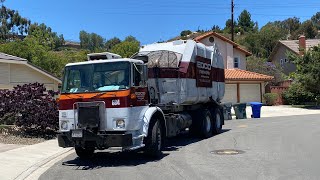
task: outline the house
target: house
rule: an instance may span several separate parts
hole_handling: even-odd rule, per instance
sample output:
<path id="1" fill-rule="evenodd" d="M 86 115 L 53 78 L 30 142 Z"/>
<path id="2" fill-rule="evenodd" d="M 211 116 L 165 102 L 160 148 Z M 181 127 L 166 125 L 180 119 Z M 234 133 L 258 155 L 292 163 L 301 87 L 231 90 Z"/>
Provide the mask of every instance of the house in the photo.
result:
<path id="1" fill-rule="evenodd" d="M 230 69 L 237 68 L 241 69 L 246 70 L 246 57 L 250 56 L 253 54 L 243 48 L 238 44 L 223 36 L 218 33 L 214 32 L 208 32 L 193 39 L 206 45 L 207 46 L 212 46 L 215 44 L 217 45 L 219 50 L 223 57 L 225 66 L 226 69 Z"/>
<path id="2" fill-rule="evenodd" d="M 246 70 L 246 57 L 253 55 L 238 44 L 225 37 L 218 33 L 214 32 L 208 32 L 194 38 L 195 41 L 203 43 L 207 46 L 211 46 L 216 45 L 224 59 L 225 69 L 225 82 L 226 80 L 225 94 L 223 102 L 230 102 L 234 103 L 241 102 L 263 102 L 263 95 L 265 92 L 265 86 L 267 82 L 271 81 L 274 77 L 252 72 Z"/>
<path id="3" fill-rule="evenodd" d="M 273 64 L 281 66 L 283 70 L 283 72 L 287 75 L 288 75 L 296 70 L 296 66 L 291 62 L 290 61 L 288 57 L 288 53 L 292 53 L 300 56 L 304 55 L 304 52 L 309 50 L 311 48 L 320 44 L 320 39 L 310 39 L 306 40 L 305 36 L 301 35 L 298 40 L 279 40 L 269 57 L 269 62 L 270 60 Z"/>
<path id="4" fill-rule="evenodd" d="M 58 85 L 61 84 L 61 80 L 48 72 L 32 64 L 25 59 L 18 57 L 10 55 L 4 53 L 0 53 L 0 89 L 12 89 L 14 86 L 19 85 L 37 82 L 39 83 L 43 83 L 45 86 L 47 90 L 51 90 L 58 91 Z"/>

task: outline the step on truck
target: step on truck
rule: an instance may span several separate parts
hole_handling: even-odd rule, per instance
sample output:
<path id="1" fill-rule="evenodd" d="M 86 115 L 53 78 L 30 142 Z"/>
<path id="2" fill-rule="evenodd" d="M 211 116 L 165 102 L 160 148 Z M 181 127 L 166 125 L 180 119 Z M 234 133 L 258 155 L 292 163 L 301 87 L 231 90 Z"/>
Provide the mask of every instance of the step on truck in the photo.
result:
<path id="1" fill-rule="evenodd" d="M 175 136 L 184 131 L 188 131 L 193 135 L 204 138 L 220 133 L 224 122 L 220 102 L 224 95 L 225 89 L 225 83 L 223 59 L 216 46 L 209 47 L 191 40 L 184 41 L 180 40 L 166 43 L 159 43 L 143 46 L 131 59 L 123 58 L 109 59 L 110 55 L 101 53 L 88 55 L 88 61 L 66 64 L 59 102 L 59 129 L 58 142 L 60 147 L 75 147 L 76 154 L 81 158 L 91 158 L 95 150 L 102 150 L 110 148 L 118 148 L 123 151 L 142 149 L 148 156 L 159 157 L 164 144 L 164 139 Z"/>

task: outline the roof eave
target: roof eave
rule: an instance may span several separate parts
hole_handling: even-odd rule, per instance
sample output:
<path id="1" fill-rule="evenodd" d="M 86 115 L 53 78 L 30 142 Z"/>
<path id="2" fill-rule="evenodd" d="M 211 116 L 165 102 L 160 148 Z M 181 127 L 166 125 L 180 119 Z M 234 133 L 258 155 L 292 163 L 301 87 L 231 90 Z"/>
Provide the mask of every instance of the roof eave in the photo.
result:
<path id="1" fill-rule="evenodd" d="M 212 32 L 208 32 L 207 34 L 198 36 L 199 37 L 197 37 L 193 39 L 197 42 L 199 42 L 204 39 L 212 35 L 218 37 L 220 39 L 233 45 L 233 47 L 244 53 L 245 53 L 246 57 L 251 56 L 252 54 L 252 53 L 240 47 L 240 45 L 231 40 L 226 37 L 223 37 L 225 36 L 218 34 L 220 33 Z"/>
<path id="2" fill-rule="evenodd" d="M 266 82 L 274 80 L 272 79 L 274 78 L 266 79 L 254 79 L 240 78 L 225 78 L 226 81 L 259 81 Z"/>

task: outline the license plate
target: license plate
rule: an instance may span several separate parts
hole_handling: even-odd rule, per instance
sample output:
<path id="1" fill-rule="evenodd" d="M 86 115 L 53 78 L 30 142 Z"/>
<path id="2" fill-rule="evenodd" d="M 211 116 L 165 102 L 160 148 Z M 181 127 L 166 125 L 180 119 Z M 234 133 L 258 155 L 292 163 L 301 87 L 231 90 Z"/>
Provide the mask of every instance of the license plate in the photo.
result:
<path id="1" fill-rule="evenodd" d="M 83 135 L 82 130 L 75 130 L 77 131 L 72 131 L 72 137 L 79 138 L 81 138 Z"/>

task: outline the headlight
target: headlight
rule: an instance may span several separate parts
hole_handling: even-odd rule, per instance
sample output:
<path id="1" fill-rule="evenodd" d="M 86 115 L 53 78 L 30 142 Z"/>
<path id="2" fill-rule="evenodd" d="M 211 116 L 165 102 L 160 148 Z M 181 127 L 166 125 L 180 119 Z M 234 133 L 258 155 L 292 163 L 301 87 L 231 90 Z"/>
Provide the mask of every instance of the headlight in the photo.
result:
<path id="1" fill-rule="evenodd" d="M 62 112 L 61 115 L 62 118 L 67 118 L 67 112 Z"/>
<path id="2" fill-rule="evenodd" d="M 68 130 L 68 121 L 61 121 L 60 126 L 61 129 L 64 130 Z"/>
<path id="3" fill-rule="evenodd" d="M 125 123 L 124 119 L 119 119 L 117 120 L 116 121 L 116 128 L 123 129 L 125 128 Z"/>

